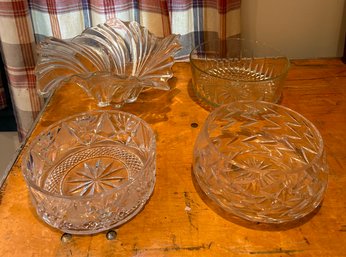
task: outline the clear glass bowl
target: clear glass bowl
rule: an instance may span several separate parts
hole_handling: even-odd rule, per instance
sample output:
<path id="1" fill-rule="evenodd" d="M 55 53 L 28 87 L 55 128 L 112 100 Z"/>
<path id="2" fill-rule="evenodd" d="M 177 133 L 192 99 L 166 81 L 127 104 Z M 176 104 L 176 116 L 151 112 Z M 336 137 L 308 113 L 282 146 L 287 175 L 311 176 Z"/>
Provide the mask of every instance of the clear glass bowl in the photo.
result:
<path id="1" fill-rule="evenodd" d="M 313 124 L 299 114 L 285 107 L 271 103 L 259 101 L 238 101 L 220 107 L 211 112 L 199 134 L 194 147 L 193 171 L 197 181 L 203 191 L 224 210 L 251 221 L 270 223 L 281 223 L 295 220 L 309 214 L 321 203 L 327 185 L 328 175 L 328 169 L 323 142 L 320 134 Z"/>
<path id="2" fill-rule="evenodd" d="M 195 93 L 203 102 L 213 107 L 239 100 L 260 100 L 277 103 L 282 95 L 283 87 L 283 83 L 289 68 L 289 60 L 276 50 L 264 44 L 254 41 L 237 38 L 229 38 L 226 40 L 213 40 L 204 43 L 193 49 L 190 55 L 190 60 L 192 72 L 192 82 Z"/>
<path id="3" fill-rule="evenodd" d="M 154 133 L 147 123 L 132 114 L 118 111 L 95 111 L 70 117 L 52 125 L 34 139 L 23 157 L 22 170 L 31 196 L 32 202 L 39 216 L 48 224 L 62 231 L 74 234 L 90 234 L 99 232 L 122 224 L 130 219 L 140 211 L 152 193 L 155 182 L 156 161 L 155 138 Z"/>
<path id="4" fill-rule="evenodd" d="M 125 103 L 135 102 L 143 88 L 152 88 L 164 90 L 170 90 L 167 82 L 173 75 L 171 67 L 174 63 L 174 56 L 181 47 L 178 36 L 173 34 L 160 39 L 136 22 L 124 22 L 118 19 L 112 19 L 97 26 L 88 28 L 76 37 L 70 40 L 63 40 L 51 37 L 40 43 L 37 50 L 38 58 L 35 71 L 39 93 L 44 96 L 49 94 L 64 81 L 69 81 L 80 86 L 92 97 L 96 100 L 99 106 L 107 106 L 113 103 L 117 108 Z"/>

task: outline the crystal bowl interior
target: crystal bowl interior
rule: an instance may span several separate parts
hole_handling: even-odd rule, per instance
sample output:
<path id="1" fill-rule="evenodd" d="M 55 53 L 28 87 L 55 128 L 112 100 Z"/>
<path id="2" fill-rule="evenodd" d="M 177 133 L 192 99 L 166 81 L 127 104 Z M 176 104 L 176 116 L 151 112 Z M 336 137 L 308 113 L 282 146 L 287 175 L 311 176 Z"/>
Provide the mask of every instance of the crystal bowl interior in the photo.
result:
<path id="1" fill-rule="evenodd" d="M 210 113 L 195 143 L 194 150 L 193 171 L 199 185 L 204 192 L 223 209 L 236 215 L 251 221 L 270 223 L 279 223 L 292 221 L 305 216 L 311 212 L 321 203 L 327 185 L 328 175 L 328 169 L 321 135 L 312 123 L 299 114 L 285 107 L 271 103 L 258 101 L 240 101 L 221 106 Z"/>
<path id="2" fill-rule="evenodd" d="M 22 170 L 31 196 L 32 202 L 39 216 L 48 224 L 65 232 L 76 234 L 90 234 L 100 232 L 122 224 L 130 219 L 140 211 L 152 193 L 155 182 L 155 136 L 149 125 L 139 118 L 131 114 L 118 111 L 95 111 L 70 117 L 52 125 L 34 139 L 25 154 L 22 163 Z"/>
<path id="3" fill-rule="evenodd" d="M 169 89 L 168 81 L 173 75 L 171 68 L 174 62 L 174 56 L 181 47 L 178 35 L 172 34 L 162 38 L 157 37 L 146 28 L 135 22 L 125 22 L 115 18 L 96 26 L 88 28 L 79 35 L 70 40 L 66 40 L 50 37 L 41 42 L 37 50 L 38 56 L 35 72 L 38 91 L 44 96 L 49 94 L 63 82 L 68 81 L 83 88 L 89 96 L 93 97 L 101 107 L 113 103 L 117 106 L 135 101 L 143 88 L 151 88 L 165 90 Z"/>
<path id="4" fill-rule="evenodd" d="M 283 87 L 283 83 L 289 68 L 289 59 L 276 50 L 262 43 L 238 38 L 229 38 L 226 40 L 212 40 L 199 45 L 190 53 L 190 60 L 192 72 L 193 89 L 202 102 L 214 107 L 239 100 L 260 100 L 274 103 L 278 102 L 282 94 Z"/>

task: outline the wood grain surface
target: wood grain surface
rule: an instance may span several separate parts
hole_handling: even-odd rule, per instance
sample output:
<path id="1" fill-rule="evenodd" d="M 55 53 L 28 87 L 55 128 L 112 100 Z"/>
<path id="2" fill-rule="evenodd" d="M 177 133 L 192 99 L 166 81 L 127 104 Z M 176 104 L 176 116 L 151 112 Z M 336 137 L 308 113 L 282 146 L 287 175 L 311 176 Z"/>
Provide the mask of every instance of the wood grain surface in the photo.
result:
<path id="1" fill-rule="evenodd" d="M 189 63 L 177 63 L 173 66 L 174 76 L 170 81 L 171 91 L 145 91 L 137 102 L 127 105 L 122 109 L 139 116 L 150 124 L 156 133 L 157 141 L 157 180 L 154 192 L 144 209 L 130 221 L 114 230 L 118 233 L 114 240 L 107 240 L 105 232 L 89 236 L 73 236 L 62 241 L 62 232 L 50 227 L 38 218 L 30 201 L 28 193 L 21 171 L 21 155 L 33 138 L 41 131 L 54 122 L 70 115 L 98 108 L 94 101 L 88 98 L 84 91 L 75 85 L 67 84 L 58 89 L 51 99 L 11 170 L 0 192 L 0 256 L 148 256 L 152 257 L 169 256 L 198 256 L 213 257 L 236 256 L 346 256 L 346 91 L 346 66 L 338 59 L 320 59 L 316 60 L 293 60 L 285 84 L 284 92 L 281 104 L 300 113 L 316 125 L 324 139 L 330 171 L 328 188 L 322 205 L 310 215 L 298 221 L 280 225 L 269 225 L 245 221 L 226 213 L 213 204 L 201 191 L 196 184 L 191 172 L 193 144 L 202 125 L 209 112 L 199 104 L 191 89 L 191 75 Z"/>

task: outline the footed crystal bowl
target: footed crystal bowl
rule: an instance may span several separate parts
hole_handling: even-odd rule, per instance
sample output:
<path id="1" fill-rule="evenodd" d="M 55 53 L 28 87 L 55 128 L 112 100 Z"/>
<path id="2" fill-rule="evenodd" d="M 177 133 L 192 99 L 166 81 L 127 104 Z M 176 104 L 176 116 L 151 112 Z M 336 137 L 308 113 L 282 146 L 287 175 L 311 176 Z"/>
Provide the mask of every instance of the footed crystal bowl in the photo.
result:
<path id="1" fill-rule="evenodd" d="M 32 202 L 40 218 L 50 225 L 62 231 L 74 234 L 90 234 L 100 232 L 122 224 L 136 215 L 143 207 L 154 189 L 156 164 L 155 155 L 155 138 L 154 133 L 147 123 L 132 114 L 118 111 L 94 111 L 70 117 L 52 125 L 34 139 L 27 149 L 22 162 L 22 170 L 31 196 Z"/>
<path id="2" fill-rule="evenodd" d="M 282 94 L 284 84 L 283 84 L 289 68 L 289 60 L 283 54 L 267 45 L 254 41 L 238 38 L 229 38 L 225 40 L 216 39 L 208 41 L 197 46 L 190 54 L 190 60 L 192 72 L 192 83 L 195 94 L 202 102 L 212 107 L 216 107 L 221 105 L 240 100 L 260 100 L 275 103 L 279 101 Z"/>
<path id="3" fill-rule="evenodd" d="M 326 161 L 324 145 L 320 134 L 313 124 L 299 114 L 285 107 L 268 102 L 239 101 L 219 107 L 211 112 L 199 134 L 194 147 L 193 172 L 200 187 L 210 198 L 226 211 L 251 221 L 269 223 L 281 223 L 296 220 L 312 212 L 322 201 L 327 184 L 328 176 L 328 167 Z"/>
<path id="4" fill-rule="evenodd" d="M 118 19 L 112 19 L 97 26 L 88 28 L 79 35 L 71 40 L 63 40 L 51 37 L 40 43 L 38 50 L 38 58 L 35 71 L 37 80 L 37 88 L 43 96 L 47 95 L 63 81 L 73 82 L 81 87 L 92 97 L 96 100 L 99 106 L 106 106 L 112 103 L 117 107 L 136 100 L 143 88 L 152 88 L 164 90 L 170 90 L 167 82 L 173 75 L 171 68 L 174 62 L 174 56 L 181 47 L 178 35 L 170 35 L 160 39 L 136 22 L 124 22 Z"/>

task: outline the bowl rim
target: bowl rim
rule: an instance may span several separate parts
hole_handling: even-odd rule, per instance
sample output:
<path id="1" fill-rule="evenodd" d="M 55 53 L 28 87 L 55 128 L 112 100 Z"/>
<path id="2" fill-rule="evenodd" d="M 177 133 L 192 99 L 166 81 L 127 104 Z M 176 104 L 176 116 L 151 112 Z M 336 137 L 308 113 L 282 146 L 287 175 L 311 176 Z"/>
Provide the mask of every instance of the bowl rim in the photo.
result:
<path id="1" fill-rule="evenodd" d="M 274 58 L 282 58 L 286 60 L 286 66 L 283 71 L 279 74 L 275 76 L 261 80 L 257 81 L 250 80 L 232 79 L 212 74 L 204 70 L 199 68 L 195 63 L 195 61 L 192 57 L 195 51 L 200 47 L 204 45 L 210 44 L 211 42 L 215 42 L 222 41 L 221 39 L 215 39 L 209 40 L 199 44 L 192 49 L 189 55 L 189 61 L 192 67 L 198 70 L 202 73 L 228 81 L 234 81 L 240 83 L 266 83 L 269 81 L 277 79 L 285 76 L 288 72 L 291 66 L 290 60 L 287 56 L 283 54 L 277 49 L 263 42 L 261 42 L 257 40 L 249 40 L 244 38 L 238 37 L 227 37 L 224 41 L 240 41 L 249 42 L 253 44 L 262 45 L 260 46 L 265 47 L 274 51 L 278 54 L 278 56 Z"/>
<path id="2" fill-rule="evenodd" d="M 310 162 L 297 169 L 294 169 L 295 173 L 303 170 L 307 170 L 316 163 L 323 157 L 325 150 L 323 139 L 320 132 L 312 122 L 306 118 L 301 114 L 285 106 L 265 101 L 240 100 L 234 102 L 222 105 L 216 108 L 209 114 L 204 123 L 203 127 L 200 132 L 205 134 L 207 143 L 211 146 L 213 150 L 220 153 L 220 155 L 226 159 L 230 158 L 224 154 L 219 152 L 214 143 L 211 141 L 209 133 L 209 128 L 212 120 L 217 113 L 221 110 L 226 108 L 231 105 L 240 104 L 244 105 L 249 104 L 253 104 L 258 103 L 265 106 L 273 106 L 277 108 L 282 109 L 289 113 L 296 115 L 302 119 L 312 130 L 315 134 L 318 140 L 317 141 L 318 150 L 316 154 Z M 293 169 L 289 169 L 292 171 Z"/>
<path id="3" fill-rule="evenodd" d="M 85 196 L 75 195 L 72 196 L 68 195 L 63 195 L 49 192 L 36 184 L 32 180 L 28 178 L 27 173 L 27 169 L 26 165 L 28 161 L 29 157 L 30 151 L 35 144 L 40 140 L 40 137 L 47 133 L 52 129 L 60 125 L 64 122 L 88 115 L 94 115 L 100 113 L 119 113 L 130 117 L 142 123 L 152 136 L 150 140 L 150 146 L 156 153 L 156 139 L 154 131 L 147 122 L 142 119 L 134 114 L 123 111 L 117 110 L 93 110 L 84 112 L 72 115 L 57 121 L 45 128 L 29 143 L 28 147 L 24 153 L 22 158 L 21 167 L 22 173 L 28 187 L 36 190 L 44 194 L 55 198 L 62 199 L 66 199 L 75 201 L 82 200 L 82 201 L 87 200 L 102 198 L 106 196 L 122 190 L 130 186 L 138 180 L 138 178 L 143 172 L 155 159 L 156 154 L 150 154 L 143 164 L 142 170 L 135 175 L 132 179 L 127 181 L 114 189 L 99 193 L 95 195 L 89 195 Z M 156 171 L 154 171 L 154 176 L 155 178 Z"/>

